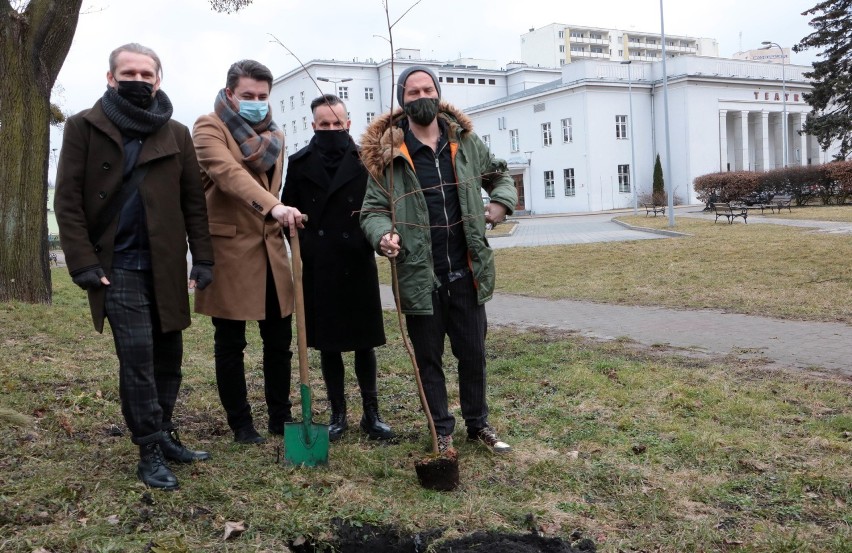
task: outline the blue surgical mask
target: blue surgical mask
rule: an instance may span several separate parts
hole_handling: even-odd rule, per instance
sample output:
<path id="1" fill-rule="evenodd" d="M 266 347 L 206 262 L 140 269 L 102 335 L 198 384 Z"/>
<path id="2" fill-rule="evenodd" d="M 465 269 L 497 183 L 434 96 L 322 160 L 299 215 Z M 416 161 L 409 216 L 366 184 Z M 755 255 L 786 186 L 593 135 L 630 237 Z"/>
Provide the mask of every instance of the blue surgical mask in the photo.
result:
<path id="1" fill-rule="evenodd" d="M 259 101 L 239 100 L 239 112 L 240 116 L 250 123 L 256 124 L 264 120 L 268 113 L 268 101 Z"/>

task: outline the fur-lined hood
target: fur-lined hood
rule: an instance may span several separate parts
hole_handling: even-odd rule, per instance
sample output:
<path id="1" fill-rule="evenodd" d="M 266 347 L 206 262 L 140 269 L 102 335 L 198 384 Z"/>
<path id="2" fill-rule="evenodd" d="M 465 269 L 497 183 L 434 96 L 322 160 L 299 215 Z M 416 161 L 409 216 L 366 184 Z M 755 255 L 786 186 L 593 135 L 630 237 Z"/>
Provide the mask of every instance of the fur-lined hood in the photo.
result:
<path id="1" fill-rule="evenodd" d="M 401 154 L 400 148 L 403 143 L 404 132 L 398 125 L 406 116 L 400 107 L 392 113 L 385 113 L 372 122 L 361 137 L 361 158 L 368 172 L 375 177 L 379 176 L 390 163 L 392 158 Z M 449 140 L 453 142 L 473 131 L 472 121 L 460 110 L 454 106 L 442 100 L 439 105 L 438 117 L 442 118 L 449 126 Z"/>

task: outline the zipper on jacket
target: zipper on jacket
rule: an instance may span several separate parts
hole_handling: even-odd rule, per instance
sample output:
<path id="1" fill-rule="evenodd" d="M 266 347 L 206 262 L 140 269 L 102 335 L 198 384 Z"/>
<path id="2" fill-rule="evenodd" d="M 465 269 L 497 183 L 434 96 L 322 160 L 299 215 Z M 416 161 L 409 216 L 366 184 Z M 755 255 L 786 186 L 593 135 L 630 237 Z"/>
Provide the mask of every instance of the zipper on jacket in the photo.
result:
<path id="1" fill-rule="evenodd" d="M 445 142 L 439 151 L 433 151 L 436 169 L 438 173 L 441 193 L 442 197 L 442 205 L 445 218 L 446 231 L 447 235 L 445 245 L 446 257 L 448 262 L 449 272 L 454 271 L 449 253 L 449 237 L 450 229 L 448 215 L 446 207 L 446 197 L 444 189 L 445 183 L 440 169 L 439 156 L 446 147 L 449 142 Z"/>

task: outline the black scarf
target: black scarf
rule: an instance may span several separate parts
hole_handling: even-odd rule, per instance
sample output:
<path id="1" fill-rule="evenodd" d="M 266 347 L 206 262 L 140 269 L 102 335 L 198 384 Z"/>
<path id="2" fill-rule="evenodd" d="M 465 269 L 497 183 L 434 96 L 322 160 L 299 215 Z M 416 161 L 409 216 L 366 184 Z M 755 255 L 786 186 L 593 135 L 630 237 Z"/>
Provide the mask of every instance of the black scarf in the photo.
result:
<path id="1" fill-rule="evenodd" d="M 102 107 L 107 118 L 118 127 L 122 135 L 137 137 L 150 135 L 169 121 L 173 112 L 172 104 L 166 94 L 161 90 L 157 91 L 154 100 L 148 109 L 139 108 L 120 96 L 114 88 L 108 86 L 101 100 Z"/>

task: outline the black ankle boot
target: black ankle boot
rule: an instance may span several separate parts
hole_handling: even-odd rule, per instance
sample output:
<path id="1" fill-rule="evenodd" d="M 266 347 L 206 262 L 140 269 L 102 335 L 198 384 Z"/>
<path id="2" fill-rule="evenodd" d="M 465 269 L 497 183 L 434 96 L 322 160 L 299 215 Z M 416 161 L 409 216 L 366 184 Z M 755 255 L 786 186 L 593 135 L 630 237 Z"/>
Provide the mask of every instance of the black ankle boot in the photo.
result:
<path id="1" fill-rule="evenodd" d="M 184 464 L 196 461 L 205 461 L 211 458 L 210 454 L 205 451 L 196 451 L 188 449 L 184 446 L 180 440 L 176 430 L 163 431 L 163 437 L 160 442 L 160 448 L 165 458 L 171 461 Z"/>
<path id="2" fill-rule="evenodd" d="M 347 415 L 345 408 L 338 410 L 332 410 L 332 412 L 329 424 L 329 441 L 333 442 L 338 440 L 342 437 L 348 426 L 346 415 Z"/>
<path id="3" fill-rule="evenodd" d="M 392 439 L 394 435 L 390 427 L 382 419 L 378 410 L 378 403 L 376 398 L 364 398 L 363 403 L 364 412 L 360 424 L 360 428 L 367 434 L 370 439 L 385 440 Z"/>
<path id="4" fill-rule="evenodd" d="M 158 442 L 140 445 L 140 460 L 138 464 L 137 474 L 139 479 L 149 487 L 167 490 L 174 490 L 180 488 L 176 477 L 166 464 Z"/>

